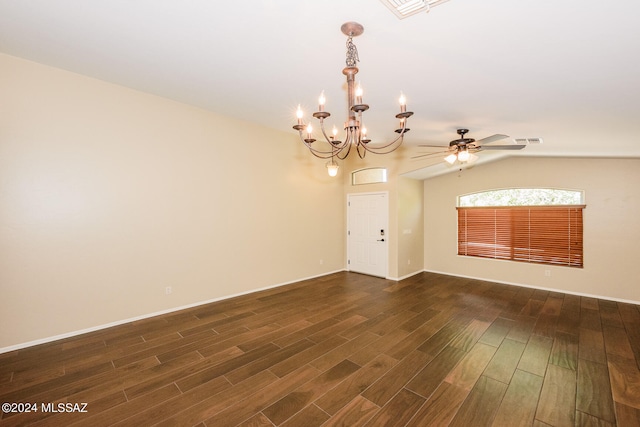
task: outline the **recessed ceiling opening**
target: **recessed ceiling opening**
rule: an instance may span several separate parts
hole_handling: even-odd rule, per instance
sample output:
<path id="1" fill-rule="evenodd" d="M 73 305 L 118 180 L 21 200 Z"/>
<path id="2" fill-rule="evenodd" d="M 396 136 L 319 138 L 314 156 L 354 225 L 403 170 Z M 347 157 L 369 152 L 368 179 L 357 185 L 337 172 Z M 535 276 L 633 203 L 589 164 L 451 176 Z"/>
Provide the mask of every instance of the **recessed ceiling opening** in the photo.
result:
<path id="1" fill-rule="evenodd" d="M 428 12 L 431 8 L 448 1 L 449 0 L 381 0 L 381 2 L 387 6 L 400 20 L 421 12 Z"/>

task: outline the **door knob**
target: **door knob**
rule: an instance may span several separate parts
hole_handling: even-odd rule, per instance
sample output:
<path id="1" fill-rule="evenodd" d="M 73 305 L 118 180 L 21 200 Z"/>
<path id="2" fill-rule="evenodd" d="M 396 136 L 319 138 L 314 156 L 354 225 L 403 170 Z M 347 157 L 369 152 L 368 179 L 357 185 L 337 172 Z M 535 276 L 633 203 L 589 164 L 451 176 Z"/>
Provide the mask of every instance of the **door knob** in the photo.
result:
<path id="1" fill-rule="evenodd" d="M 382 239 L 376 240 L 378 241 L 382 241 L 383 242 L 386 240 L 384 238 Z"/>

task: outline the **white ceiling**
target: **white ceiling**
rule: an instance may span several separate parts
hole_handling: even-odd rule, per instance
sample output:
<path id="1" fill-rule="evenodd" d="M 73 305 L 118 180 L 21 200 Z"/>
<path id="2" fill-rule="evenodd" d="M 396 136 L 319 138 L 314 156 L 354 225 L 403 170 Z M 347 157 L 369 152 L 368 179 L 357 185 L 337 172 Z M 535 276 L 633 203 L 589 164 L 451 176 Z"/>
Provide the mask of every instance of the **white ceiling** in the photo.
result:
<path id="1" fill-rule="evenodd" d="M 500 132 L 514 137 L 542 137 L 545 143 L 518 151 L 517 155 L 640 157 L 640 27 L 636 22 L 640 12 L 640 2 L 629 0 L 606 2 L 590 0 L 536 1 L 491 0 L 453 0 L 401 21 L 378 0 L 258 0 L 227 2 L 204 0 L 0 0 L 0 52 L 123 85 L 293 133 L 294 110 L 299 102 L 307 113 L 315 109 L 319 92 L 326 91 L 328 109 L 339 126 L 344 120 L 346 107 L 344 75 L 346 38 L 339 30 L 344 21 L 357 21 L 366 28 L 363 35 L 354 39 L 360 58 L 358 77 L 365 91 L 364 101 L 372 106 L 364 116 L 373 140 L 390 139 L 396 126 L 397 99 L 401 90 L 407 95 L 409 110 L 414 111 L 405 140 L 410 155 L 426 152 L 416 144 L 445 144 L 455 138 L 458 126 L 472 129 L 468 136 L 478 139 Z M 442 160 L 416 161 L 416 169 Z"/>

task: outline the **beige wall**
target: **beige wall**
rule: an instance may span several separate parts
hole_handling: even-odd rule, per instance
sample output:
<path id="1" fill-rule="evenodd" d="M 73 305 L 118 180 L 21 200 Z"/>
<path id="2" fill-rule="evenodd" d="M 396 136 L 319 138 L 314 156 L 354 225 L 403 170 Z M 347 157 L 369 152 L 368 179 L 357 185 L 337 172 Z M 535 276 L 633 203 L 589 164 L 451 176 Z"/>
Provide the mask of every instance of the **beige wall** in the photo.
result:
<path id="1" fill-rule="evenodd" d="M 423 216 L 424 206 L 424 198 L 423 181 L 411 179 L 400 176 L 398 179 L 398 238 L 399 242 L 398 247 L 398 274 L 400 278 L 410 275 L 417 271 L 422 271 L 424 267 L 424 220 Z"/>
<path id="2" fill-rule="evenodd" d="M 346 193 L 387 191 L 389 195 L 389 278 L 400 278 L 425 270 L 640 302 L 635 246 L 640 239 L 640 160 L 512 158 L 421 182 L 399 176 L 412 167 L 405 148 L 386 156 L 353 157 L 342 164 L 338 179 L 328 177 L 323 162 L 309 155 L 294 133 L 276 131 L 100 81 L 0 54 L 0 345 L 0 351 L 62 335 L 331 272 L 345 268 Z M 456 256 L 456 195 L 510 186 L 572 188 L 586 191 L 584 270 L 460 257 Z M 350 171 L 380 165 L 389 169 L 389 183 L 351 187 Z M 166 286 L 172 287 L 173 294 L 165 295 Z"/>
<path id="3" fill-rule="evenodd" d="M 425 269 L 445 273 L 609 298 L 640 302 L 640 275 L 637 246 L 640 241 L 640 159 L 591 159 L 514 157 L 426 180 L 424 188 L 425 200 Z M 456 256 L 456 196 L 463 194 L 506 187 L 547 187 L 585 190 L 586 206 L 584 213 L 584 269 L 551 266 Z M 545 270 L 549 270 L 550 277 L 545 276 Z"/>
<path id="4" fill-rule="evenodd" d="M 133 90 L 0 54 L 0 349 L 201 302 L 344 269 L 344 203 L 342 182 L 328 177 L 322 165 L 310 157 L 292 132 L 270 130 Z M 172 286 L 173 294 L 165 295 L 166 286 Z"/>

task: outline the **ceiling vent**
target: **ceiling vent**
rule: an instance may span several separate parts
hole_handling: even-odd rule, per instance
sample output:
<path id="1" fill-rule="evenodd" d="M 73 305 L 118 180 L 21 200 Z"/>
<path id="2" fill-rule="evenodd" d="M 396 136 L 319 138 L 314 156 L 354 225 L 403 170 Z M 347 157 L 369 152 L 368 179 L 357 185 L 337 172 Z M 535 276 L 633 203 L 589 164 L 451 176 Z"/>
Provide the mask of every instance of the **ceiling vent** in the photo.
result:
<path id="1" fill-rule="evenodd" d="M 542 138 L 516 138 L 513 140 L 515 144 L 542 144 L 543 142 Z"/>
<path id="2" fill-rule="evenodd" d="M 379 0 L 384 4 L 400 19 L 403 19 L 409 16 L 422 12 L 428 12 L 431 8 L 448 1 L 449 0 Z"/>

